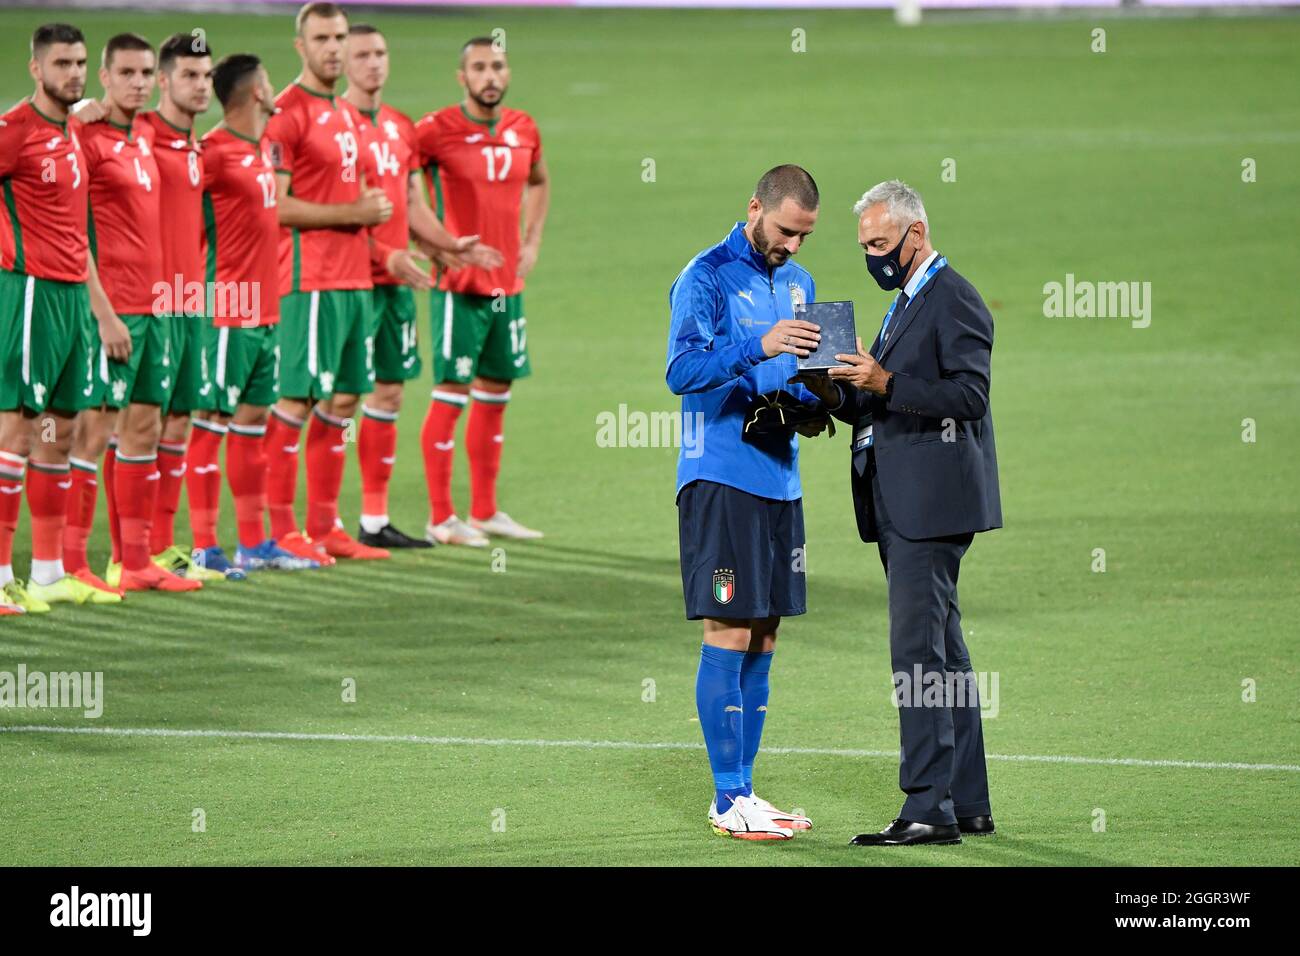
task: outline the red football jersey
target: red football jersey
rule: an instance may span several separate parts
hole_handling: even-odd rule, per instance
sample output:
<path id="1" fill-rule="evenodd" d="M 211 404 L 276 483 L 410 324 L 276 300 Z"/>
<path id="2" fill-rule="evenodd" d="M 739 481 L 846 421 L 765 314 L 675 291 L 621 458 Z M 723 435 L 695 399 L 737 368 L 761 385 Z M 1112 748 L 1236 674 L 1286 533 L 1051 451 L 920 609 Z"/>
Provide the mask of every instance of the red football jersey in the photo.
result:
<path id="1" fill-rule="evenodd" d="M 120 314 L 155 314 L 155 304 L 169 284 L 165 277 L 160 233 L 161 195 L 159 171 L 147 139 L 138 134 L 139 118 L 129 130 L 105 120 L 81 126 L 80 136 L 89 178 L 89 224 L 90 241 L 101 283 L 115 311 Z"/>
<path id="2" fill-rule="evenodd" d="M 203 230 L 202 215 L 203 164 L 201 150 L 191 131 L 179 128 L 170 123 L 157 112 L 140 113 L 138 125 L 140 135 L 149 140 L 159 170 L 161 201 L 164 212 L 160 221 L 164 275 L 167 282 L 185 289 L 203 281 L 203 261 L 200 250 Z M 183 303 L 178 303 L 174 311 L 181 312 Z"/>
<path id="3" fill-rule="evenodd" d="M 251 327 L 279 322 L 279 277 L 278 252 L 280 233 L 276 203 L 276 176 L 266 145 L 219 126 L 202 138 L 204 158 L 203 211 L 205 226 L 204 251 L 214 325 Z"/>
<path id="4" fill-rule="evenodd" d="M 367 111 L 354 108 L 362 128 L 362 165 L 367 185 L 380 185 L 393 205 L 392 215 L 387 222 L 369 228 L 369 236 L 376 242 L 390 248 L 405 248 L 409 247 L 408 187 L 416 155 L 415 125 L 406 115 L 386 104 L 382 104 L 378 110 Z M 372 281 L 376 284 L 401 284 L 399 280 L 390 274 L 382 261 L 372 261 Z"/>
<path id="5" fill-rule="evenodd" d="M 0 174 L 7 213 L 5 230 L 0 230 L 0 267 L 9 271 L 63 282 L 84 282 L 87 277 L 87 173 L 78 133 L 81 125 L 74 120 L 67 124 L 43 116 L 30 101 L 22 101 L 0 117 Z"/>
<path id="6" fill-rule="evenodd" d="M 314 93 L 295 83 L 283 90 L 275 102 L 280 111 L 271 117 L 265 137 L 275 169 L 291 175 L 290 195 L 306 201 L 323 204 L 351 203 L 360 197 L 359 132 L 351 107 L 338 97 Z M 340 227 L 308 230 L 282 228 L 279 255 L 281 292 L 372 288 L 368 236 L 364 227 Z"/>
<path id="7" fill-rule="evenodd" d="M 516 273 L 520 243 L 522 196 L 533 166 L 542 158 L 541 139 L 532 118 L 522 111 L 503 107 L 501 117 L 493 123 L 474 120 L 457 104 L 427 115 L 416 124 L 417 144 L 431 194 L 437 197 L 439 215 L 452 235 L 479 235 L 483 243 L 501 250 L 505 262 L 494 271 L 469 267 L 441 274 L 440 289 L 494 296 L 499 290 L 511 295 L 522 291 L 525 282 Z"/>

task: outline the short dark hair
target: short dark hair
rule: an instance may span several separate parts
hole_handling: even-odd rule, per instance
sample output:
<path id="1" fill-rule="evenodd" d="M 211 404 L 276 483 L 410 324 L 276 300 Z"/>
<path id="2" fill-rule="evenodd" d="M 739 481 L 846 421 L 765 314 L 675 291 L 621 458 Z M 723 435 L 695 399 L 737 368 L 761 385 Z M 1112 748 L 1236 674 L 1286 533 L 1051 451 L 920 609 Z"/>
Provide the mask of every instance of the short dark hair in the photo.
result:
<path id="1" fill-rule="evenodd" d="M 84 35 L 77 27 L 64 23 L 49 23 L 40 26 L 34 31 L 31 42 L 32 56 L 39 59 L 51 45 L 62 43 L 66 44 L 85 43 Z"/>
<path id="2" fill-rule="evenodd" d="M 102 62 L 105 69 L 111 64 L 114 54 L 120 51 L 146 51 L 153 52 L 153 46 L 143 37 L 134 33 L 127 32 L 115 35 L 108 40 L 104 48 Z"/>
<path id="3" fill-rule="evenodd" d="M 160 46 L 158 52 L 158 67 L 161 72 L 170 72 L 178 58 L 212 56 L 211 50 L 207 45 L 205 36 L 200 33 L 186 33 L 180 32 L 168 37 Z"/>
<path id="4" fill-rule="evenodd" d="M 815 181 L 807 171 L 798 165 L 784 163 L 769 170 L 760 178 L 755 188 L 754 195 L 765 209 L 775 211 L 786 198 L 793 199 L 803 210 L 812 211 L 819 208 L 819 192 Z"/>
<path id="5" fill-rule="evenodd" d="M 328 18 L 342 16 L 347 19 L 346 11 L 338 4 L 331 2 L 322 2 L 322 0 L 314 0 L 303 5 L 299 10 L 295 19 L 295 32 L 301 36 L 307 19 L 313 16 Z"/>
<path id="6" fill-rule="evenodd" d="M 348 31 L 349 35 L 372 35 L 376 34 L 383 35 L 382 31 L 377 27 L 368 23 L 356 23 L 350 25 Z"/>
<path id="7" fill-rule="evenodd" d="M 225 56 L 215 65 L 213 73 L 213 83 L 215 94 L 223 107 L 242 101 L 249 79 L 256 74 L 262 65 L 259 57 L 253 54 L 238 53 Z"/>
<path id="8" fill-rule="evenodd" d="M 492 47 L 495 51 L 497 48 L 497 42 L 494 38 L 486 36 L 478 36 L 470 39 L 463 44 L 460 53 L 460 63 L 463 68 L 465 62 L 466 56 L 471 48 L 482 46 Z"/>

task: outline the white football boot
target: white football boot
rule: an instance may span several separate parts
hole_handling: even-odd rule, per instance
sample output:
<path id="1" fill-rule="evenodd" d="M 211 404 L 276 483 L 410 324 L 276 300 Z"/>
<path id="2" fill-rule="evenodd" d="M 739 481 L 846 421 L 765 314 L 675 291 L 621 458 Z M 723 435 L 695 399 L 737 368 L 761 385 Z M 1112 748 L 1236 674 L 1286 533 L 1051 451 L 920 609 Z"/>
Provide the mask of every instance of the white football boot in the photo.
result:
<path id="1" fill-rule="evenodd" d="M 470 526 L 486 534 L 501 537 L 522 540 L 540 539 L 544 537 L 542 532 L 528 528 L 518 523 L 503 511 L 497 511 L 492 517 L 482 520 L 471 518 L 469 522 Z"/>
<path id="2" fill-rule="evenodd" d="M 812 822 L 810 818 L 798 813 L 782 811 L 753 792 L 749 798 L 761 809 L 768 813 L 770 817 L 780 825 L 795 830 L 812 830 Z"/>
<path id="3" fill-rule="evenodd" d="M 737 796 L 730 809 L 721 815 L 717 813 L 716 802 L 710 803 L 709 818 L 711 827 L 718 835 L 747 840 L 784 840 L 792 838 L 794 830 L 779 823 L 750 797 Z"/>
<path id="4" fill-rule="evenodd" d="M 431 542 L 444 545 L 449 544 L 480 548 L 489 545 L 488 537 L 482 532 L 467 524 L 453 514 L 438 525 L 426 524 L 425 539 Z"/>

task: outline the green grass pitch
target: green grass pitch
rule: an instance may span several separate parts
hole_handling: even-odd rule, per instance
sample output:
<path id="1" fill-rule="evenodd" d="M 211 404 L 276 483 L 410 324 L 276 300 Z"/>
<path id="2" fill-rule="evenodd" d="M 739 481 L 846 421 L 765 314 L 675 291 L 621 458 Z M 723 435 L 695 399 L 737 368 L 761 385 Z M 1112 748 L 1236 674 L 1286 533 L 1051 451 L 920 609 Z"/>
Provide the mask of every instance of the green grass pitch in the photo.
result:
<path id="1" fill-rule="evenodd" d="M 495 27 L 506 28 L 515 79 L 507 102 L 536 115 L 555 187 L 543 251 L 527 293 L 534 376 L 518 386 L 507 418 L 502 507 L 549 533 L 544 543 L 506 546 L 504 573 L 487 553 L 443 548 L 374 565 L 214 586 L 195 596 L 136 596 L 120 609 L 70 609 L 0 624 L 0 669 L 103 671 L 107 704 L 99 721 L 65 710 L 0 712 L 0 729 L 29 725 L 355 735 L 362 740 L 0 733 L 0 860 L 13 864 L 1300 864 L 1300 672 L 1297 667 L 1300 320 L 1293 291 L 1300 201 L 1300 18 L 931 18 L 919 29 L 899 29 L 886 13 L 497 12 L 379 15 L 395 63 L 387 100 L 415 116 L 458 99 L 453 73 L 459 42 Z M 806 164 L 822 187 L 822 219 L 799 259 L 815 274 L 821 298 L 853 298 L 868 327 L 887 303 L 865 272 L 849 207 L 871 183 L 898 175 L 923 191 L 938 246 L 987 298 L 997 322 L 993 391 L 1006 529 L 979 537 L 963 566 L 962 601 L 975 668 L 999 674 L 999 713 L 985 724 L 997 837 L 954 847 L 872 853 L 846 847 L 850 835 L 887 824 L 899 807 L 883 581 L 875 550 L 858 542 L 850 512 L 845 435 L 803 443 L 811 612 L 782 628 L 769 723 L 757 777 L 770 800 L 807 809 L 818 828 L 786 844 L 756 846 L 712 837 L 704 820 L 711 787 L 692 700 L 700 628 L 682 620 L 671 449 L 597 447 L 601 411 L 675 409 L 663 380 L 667 288 L 681 266 L 740 217 L 757 175 L 780 161 Z M 278 89 L 296 74 L 289 17 L 64 12 L 98 48 L 111 32 L 132 27 L 153 39 L 201 25 L 218 54 L 250 49 L 266 59 Z M 1043 316 L 1043 285 L 1076 280 L 1151 282 L 1151 323 Z M 400 527 L 418 530 L 426 515 L 417 436 L 431 386 L 426 375 L 408 389 L 391 511 Z M 3 102 L 28 94 L 26 37 L 52 10 L 3 11 Z M 342 501 L 352 528 L 360 495 L 353 458 Z M 463 511 L 468 477 L 461 457 L 454 487 Z M 1092 53 L 1094 27 L 1106 29 L 1106 53 Z M 233 511 L 227 497 L 222 535 L 233 542 Z M 806 30 L 806 53 L 791 52 L 794 29 Z M 27 572 L 25 522 L 15 566 Z"/>

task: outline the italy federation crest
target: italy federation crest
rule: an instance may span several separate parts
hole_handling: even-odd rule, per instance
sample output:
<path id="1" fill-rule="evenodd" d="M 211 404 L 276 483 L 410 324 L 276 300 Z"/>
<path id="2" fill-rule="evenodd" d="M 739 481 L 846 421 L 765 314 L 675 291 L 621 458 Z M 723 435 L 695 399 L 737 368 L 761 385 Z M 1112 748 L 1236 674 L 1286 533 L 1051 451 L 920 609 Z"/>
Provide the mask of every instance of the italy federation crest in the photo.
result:
<path id="1" fill-rule="evenodd" d="M 727 604 L 731 602 L 735 593 L 735 577 L 734 572 L 728 569 L 719 569 L 714 572 L 713 583 L 713 593 L 716 601 L 720 604 Z"/>
<path id="2" fill-rule="evenodd" d="M 788 287 L 793 308 L 797 313 L 806 303 L 806 295 L 802 286 L 794 282 L 789 282 Z"/>

